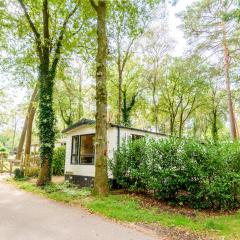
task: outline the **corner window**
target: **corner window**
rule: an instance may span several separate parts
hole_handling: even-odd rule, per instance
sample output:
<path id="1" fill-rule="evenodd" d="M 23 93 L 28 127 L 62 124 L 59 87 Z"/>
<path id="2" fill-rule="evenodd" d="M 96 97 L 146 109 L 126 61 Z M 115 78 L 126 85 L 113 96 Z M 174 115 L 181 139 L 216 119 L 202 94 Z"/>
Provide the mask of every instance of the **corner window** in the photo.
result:
<path id="1" fill-rule="evenodd" d="M 72 149 L 71 160 L 71 164 L 81 164 L 90 165 L 94 164 L 95 149 L 94 146 L 94 134 L 86 134 L 88 135 L 73 136 L 72 139 Z"/>

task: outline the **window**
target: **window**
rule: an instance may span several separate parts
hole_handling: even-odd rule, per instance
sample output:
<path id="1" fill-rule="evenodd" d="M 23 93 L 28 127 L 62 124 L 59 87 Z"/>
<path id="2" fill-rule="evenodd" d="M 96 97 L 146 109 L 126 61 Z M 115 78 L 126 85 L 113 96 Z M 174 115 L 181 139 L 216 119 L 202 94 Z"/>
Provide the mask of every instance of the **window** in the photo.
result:
<path id="1" fill-rule="evenodd" d="M 131 137 L 132 135 L 132 139 L 133 141 L 136 140 L 140 139 L 144 137 L 143 135 L 132 134 Z"/>
<path id="2" fill-rule="evenodd" d="M 94 142 L 94 134 L 89 134 L 87 135 L 73 136 L 72 139 L 72 149 L 71 160 L 71 164 L 94 164 L 94 157 L 95 153 Z"/>
<path id="3" fill-rule="evenodd" d="M 79 136 L 73 136 L 72 139 L 72 149 L 71 160 L 71 164 L 78 164 L 78 157 L 79 153 L 78 155 L 79 149 Z"/>
<path id="4" fill-rule="evenodd" d="M 90 135 L 84 135 L 80 136 L 80 164 L 93 164 L 94 162 L 94 135 L 92 134 Z"/>

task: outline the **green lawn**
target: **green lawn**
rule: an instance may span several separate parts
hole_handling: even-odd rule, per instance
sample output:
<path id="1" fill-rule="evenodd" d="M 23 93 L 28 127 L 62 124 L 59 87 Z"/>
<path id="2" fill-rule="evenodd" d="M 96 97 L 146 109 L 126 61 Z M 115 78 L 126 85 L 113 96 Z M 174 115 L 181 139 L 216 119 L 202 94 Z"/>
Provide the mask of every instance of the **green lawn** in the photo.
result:
<path id="1" fill-rule="evenodd" d="M 203 213 L 199 213 L 194 217 L 190 217 L 175 213 L 171 213 L 166 211 L 159 212 L 157 208 L 144 208 L 140 206 L 139 200 L 128 195 L 120 194 L 115 194 L 105 198 L 100 198 L 92 195 L 91 190 L 86 188 L 79 189 L 68 184 L 52 184 L 44 188 L 35 187 L 35 184 L 25 181 L 10 181 L 15 185 L 21 189 L 42 195 L 57 201 L 79 205 L 79 204 L 85 207 L 91 211 L 113 219 L 128 222 L 158 223 L 167 227 L 177 227 L 199 233 L 206 233 L 217 238 L 222 237 L 219 239 L 240 239 L 240 213 L 239 211 L 231 215 L 222 215 L 210 216 Z"/>

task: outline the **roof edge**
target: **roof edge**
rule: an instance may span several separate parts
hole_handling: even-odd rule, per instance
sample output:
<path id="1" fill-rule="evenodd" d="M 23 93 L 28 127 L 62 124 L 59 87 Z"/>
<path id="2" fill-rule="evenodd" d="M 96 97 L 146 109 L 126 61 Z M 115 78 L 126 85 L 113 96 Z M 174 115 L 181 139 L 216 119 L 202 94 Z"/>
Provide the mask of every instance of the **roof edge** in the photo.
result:
<path id="1" fill-rule="evenodd" d="M 62 131 L 62 133 L 66 133 L 77 128 L 81 126 L 88 125 L 92 125 L 96 123 L 96 121 L 91 119 L 86 119 L 84 118 L 79 121 L 73 124 Z M 112 127 L 116 127 L 119 128 L 132 130 L 136 131 L 143 132 L 151 134 L 153 134 L 161 136 L 169 136 L 163 133 L 160 133 L 147 130 L 140 129 L 138 128 L 128 127 L 116 124 L 110 123 L 108 124 Z"/>

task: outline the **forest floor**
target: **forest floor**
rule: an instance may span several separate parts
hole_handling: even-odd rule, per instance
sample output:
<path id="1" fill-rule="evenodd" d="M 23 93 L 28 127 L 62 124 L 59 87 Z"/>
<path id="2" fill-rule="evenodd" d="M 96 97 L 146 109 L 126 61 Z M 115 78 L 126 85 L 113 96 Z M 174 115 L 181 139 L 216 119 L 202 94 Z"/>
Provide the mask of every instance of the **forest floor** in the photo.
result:
<path id="1" fill-rule="evenodd" d="M 240 239 L 240 211 L 224 213 L 208 211 L 210 212 L 198 211 L 180 207 L 174 207 L 140 196 L 118 192 L 113 192 L 106 198 L 100 198 L 93 195 L 91 189 L 85 188 L 80 189 L 69 185 L 68 183 L 62 183 L 61 178 L 56 178 L 55 183 L 43 188 L 35 187 L 35 180 L 16 181 L 12 180 L 8 181 L 19 188 L 48 198 L 56 201 L 65 203 L 77 207 L 85 208 L 89 213 L 94 213 L 131 226 L 134 228 L 138 228 L 159 237 L 157 239 L 172 240 L 190 240 L 229 239 L 234 240 Z"/>

